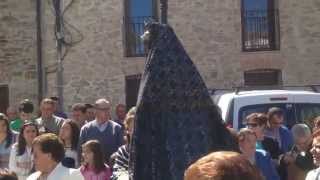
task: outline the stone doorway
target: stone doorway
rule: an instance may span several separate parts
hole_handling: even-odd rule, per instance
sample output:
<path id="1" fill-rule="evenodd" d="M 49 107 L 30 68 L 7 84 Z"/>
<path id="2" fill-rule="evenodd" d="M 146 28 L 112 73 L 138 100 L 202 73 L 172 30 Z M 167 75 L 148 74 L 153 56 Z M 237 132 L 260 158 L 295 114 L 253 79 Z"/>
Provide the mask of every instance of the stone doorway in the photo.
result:
<path id="1" fill-rule="evenodd" d="M 9 105 L 9 89 L 7 85 L 0 85 L 0 112 L 2 113 L 6 113 L 6 110 Z"/>

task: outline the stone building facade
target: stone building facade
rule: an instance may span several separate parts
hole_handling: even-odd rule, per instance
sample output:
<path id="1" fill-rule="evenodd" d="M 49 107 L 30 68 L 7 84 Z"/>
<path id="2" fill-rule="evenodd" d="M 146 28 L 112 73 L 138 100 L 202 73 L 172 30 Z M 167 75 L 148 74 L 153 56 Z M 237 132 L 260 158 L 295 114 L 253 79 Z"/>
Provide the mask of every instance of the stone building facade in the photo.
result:
<path id="1" fill-rule="evenodd" d="M 243 51 L 242 36 L 242 18 L 241 14 L 242 6 L 242 0 L 168 0 L 168 23 L 172 26 L 199 70 L 209 88 L 228 88 L 246 84 L 245 73 L 257 70 L 276 70 L 278 74 L 279 84 L 289 85 L 298 84 L 319 84 L 320 75 L 317 71 L 320 67 L 320 4 L 318 0 L 274 0 L 279 13 L 279 39 L 280 49 L 271 51 L 257 51 L 251 52 Z M 130 88 L 130 78 L 138 76 L 143 72 L 145 57 L 126 57 L 124 35 L 126 31 L 124 18 L 128 2 L 121 0 L 75 0 L 64 14 L 65 21 L 70 24 L 69 28 L 74 39 L 82 39 L 82 41 L 69 48 L 68 53 L 62 62 L 64 70 L 63 75 L 64 108 L 68 111 L 72 104 L 78 102 L 92 102 L 101 96 L 110 99 L 113 105 L 120 103 L 128 103 Z M 37 97 L 37 60 L 35 10 L 36 0 L 21 1 L 17 0 L 2 0 L 0 4 L 0 85 L 7 85 L 9 89 L 9 100 L 11 105 L 23 98 L 28 97 L 36 101 Z M 55 17 L 52 8 L 52 1 L 42 1 L 42 48 L 44 68 L 43 78 L 46 82 L 43 86 L 44 96 L 57 95 L 56 75 L 57 65 L 57 53 L 54 32 Z M 68 6 L 69 0 L 63 0 L 62 9 Z"/>
<path id="2" fill-rule="evenodd" d="M 37 90 L 37 64 L 36 58 L 37 54 L 36 43 L 36 25 L 35 21 L 36 17 L 35 6 L 35 1 L 27 0 L 29 1 L 9 0 L 1 0 L 0 3 L 0 108 L 2 113 L 8 104 L 12 105 L 24 98 L 36 100 L 38 95 Z"/>

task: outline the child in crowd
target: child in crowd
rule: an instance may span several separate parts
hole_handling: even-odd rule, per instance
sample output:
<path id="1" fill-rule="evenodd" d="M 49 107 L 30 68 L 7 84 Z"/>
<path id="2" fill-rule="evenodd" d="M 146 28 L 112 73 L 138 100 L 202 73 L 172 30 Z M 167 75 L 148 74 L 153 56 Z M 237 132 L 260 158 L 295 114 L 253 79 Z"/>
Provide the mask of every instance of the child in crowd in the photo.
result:
<path id="1" fill-rule="evenodd" d="M 62 126 L 59 133 L 59 137 L 62 141 L 64 145 L 65 151 L 65 157 L 62 161 L 62 164 L 67 167 L 72 168 L 77 168 L 79 167 L 79 163 L 77 151 L 78 143 L 79 139 L 79 135 L 80 131 L 78 125 L 73 121 L 68 119 L 67 121 L 66 119 Z"/>
<path id="2" fill-rule="evenodd" d="M 86 180 L 97 180 L 95 179 L 104 180 L 110 180 L 111 172 L 110 168 L 108 165 L 104 164 L 104 157 L 100 143 L 96 140 L 90 140 L 83 144 L 82 147 L 83 164 L 80 168 L 80 170 L 85 179 Z"/>
<path id="3" fill-rule="evenodd" d="M 21 127 L 18 139 L 18 142 L 13 145 L 10 154 L 9 167 L 10 171 L 11 171 L 15 172 L 18 176 L 19 180 L 25 180 L 32 172 L 33 167 L 32 156 L 32 142 L 39 134 L 39 132 L 36 124 L 30 122 L 25 124 Z"/>

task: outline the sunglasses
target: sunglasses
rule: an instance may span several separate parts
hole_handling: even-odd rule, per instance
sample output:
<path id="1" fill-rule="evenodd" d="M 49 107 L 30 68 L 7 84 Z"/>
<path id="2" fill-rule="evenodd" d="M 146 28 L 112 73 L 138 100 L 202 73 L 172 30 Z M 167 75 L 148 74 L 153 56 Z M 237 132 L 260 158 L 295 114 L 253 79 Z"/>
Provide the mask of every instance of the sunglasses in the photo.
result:
<path id="1" fill-rule="evenodd" d="M 253 128 L 260 126 L 256 123 L 247 123 L 246 126 L 250 128 L 250 127 Z"/>
<path id="2" fill-rule="evenodd" d="M 95 110 L 103 111 L 107 111 L 111 109 L 109 108 L 103 108 L 95 107 Z"/>

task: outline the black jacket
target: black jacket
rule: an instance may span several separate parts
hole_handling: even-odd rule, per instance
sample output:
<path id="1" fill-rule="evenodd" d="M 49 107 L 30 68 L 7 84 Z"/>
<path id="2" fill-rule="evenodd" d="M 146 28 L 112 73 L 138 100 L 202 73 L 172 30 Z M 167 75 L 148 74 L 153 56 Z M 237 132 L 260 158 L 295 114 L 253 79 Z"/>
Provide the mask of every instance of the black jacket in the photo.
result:
<path id="1" fill-rule="evenodd" d="M 272 159 L 278 159 L 279 156 L 283 153 L 279 146 L 278 142 L 275 140 L 269 137 L 265 136 L 262 142 L 263 149 L 270 153 Z"/>

